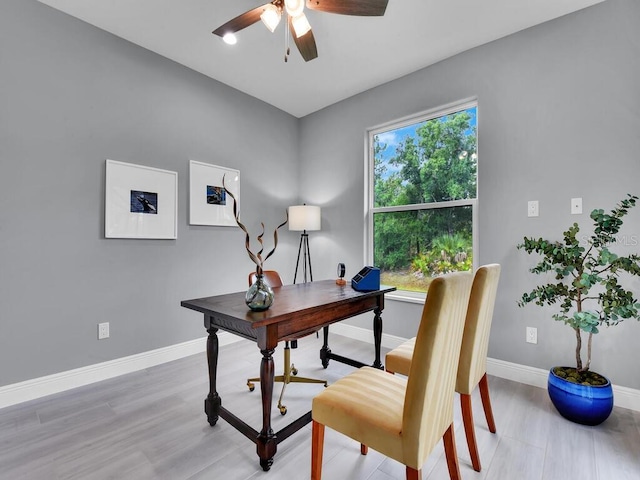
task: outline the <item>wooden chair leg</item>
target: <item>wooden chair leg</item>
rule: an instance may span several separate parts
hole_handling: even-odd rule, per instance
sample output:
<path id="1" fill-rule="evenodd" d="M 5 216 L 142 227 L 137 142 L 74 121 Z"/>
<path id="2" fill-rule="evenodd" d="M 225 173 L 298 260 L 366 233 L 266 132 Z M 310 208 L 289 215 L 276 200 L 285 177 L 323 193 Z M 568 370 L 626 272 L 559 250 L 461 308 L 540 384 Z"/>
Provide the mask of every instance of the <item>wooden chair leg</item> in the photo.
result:
<path id="1" fill-rule="evenodd" d="M 363 444 L 361 444 L 361 454 L 363 455 L 367 455 L 368 451 L 368 446 Z"/>
<path id="2" fill-rule="evenodd" d="M 420 480 L 422 479 L 421 470 L 417 470 L 407 466 L 406 469 L 406 479 L 409 480 Z"/>
<path id="3" fill-rule="evenodd" d="M 471 395 L 465 394 L 460 394 L 460 399 L 464 429 L 472 464 L 474 470 L 479 472 L 481 469 L 481 465 L 478 452 L 475 434 L 472 408 L 471 399 Z"/>
<path id="4" fill-rule="evenodd" d="M 492 433 L 496 433 L 496 428 L 491 405 L 488 386 L 488 381 L 486 372 L 481 379 L 479 383 L 479 388 L 483 407 L 489 430 Z"/>
<path id="5" fill-rule="evenodd" d="M 450 477 L 451 480 L 461 480 L 461 475 L 460 473 L 457 455 L 453 427 L 453 422 L 447 430 L 443 436 L 444 446 L 446 459 Z"/>
<path id="6" fill-rule="evenodd" d="M 325 425 L 319 423 L 315 421 L 312 421 L 312 447 L 311 470 L 311 480 L 321 480 L 322 474 L 322 465 L 323 453 L 324 437 Z"/>

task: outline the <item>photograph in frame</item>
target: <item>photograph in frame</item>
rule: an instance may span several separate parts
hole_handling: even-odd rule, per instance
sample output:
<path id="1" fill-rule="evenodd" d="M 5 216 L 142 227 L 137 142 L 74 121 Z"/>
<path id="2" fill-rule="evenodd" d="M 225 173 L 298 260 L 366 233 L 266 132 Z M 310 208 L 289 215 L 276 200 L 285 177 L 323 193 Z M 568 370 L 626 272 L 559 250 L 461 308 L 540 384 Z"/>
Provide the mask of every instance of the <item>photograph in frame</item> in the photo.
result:
<path id="1" fill-rule="evenodd" d="M 233 202 L 222 184 L 223 177 L 226 186 L 240 203 L 240 174 L 239 170 L 209 164 L 190 160 L 190 205 L 189 212 L 191 225 L 222 226 L 237 226 L 233 212 Z"/>
<path id="2" fill-rule="evenodd" d="M 177 239 L 177 172 L 112 160 L 106 160 L 105 209 L 105 238 L 160 239 Z"/>

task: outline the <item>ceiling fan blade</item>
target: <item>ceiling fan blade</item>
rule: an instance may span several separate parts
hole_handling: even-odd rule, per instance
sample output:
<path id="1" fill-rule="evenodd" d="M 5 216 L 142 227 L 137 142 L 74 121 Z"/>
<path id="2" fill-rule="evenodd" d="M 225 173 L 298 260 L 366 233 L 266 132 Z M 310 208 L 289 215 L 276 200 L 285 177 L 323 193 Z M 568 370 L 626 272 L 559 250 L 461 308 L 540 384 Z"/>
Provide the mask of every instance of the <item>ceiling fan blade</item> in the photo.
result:
<path id="1" fill-rule="evenodd" d="M 312 30 L 310 30 L 302 36 L 298 38 L 295 33 L 291 21 L 292 23 L 291 17 L 289 17 L 289 28 L 294 41 L 304 60 L 307 62 L 314 59 L 318 57 L 318 54 L 315 39 Z"/>
<path id="2" fill-rule="evenodd" d="M 351 0 L 347 1 L 343 0 L 306 0 L 306 6 L 310 9 L 325 12 L 345 15 L 364 16 L 383 16 L 386 10 L 388 0 Z"/>
<path id="3" fill-rule="evenodd" d="M 221 37 L 229 33 L 235 33 L 259 21 L 267 3 L 258 7 L 244 13 L 232 19 L 216 29 L 212 33 Z"/>

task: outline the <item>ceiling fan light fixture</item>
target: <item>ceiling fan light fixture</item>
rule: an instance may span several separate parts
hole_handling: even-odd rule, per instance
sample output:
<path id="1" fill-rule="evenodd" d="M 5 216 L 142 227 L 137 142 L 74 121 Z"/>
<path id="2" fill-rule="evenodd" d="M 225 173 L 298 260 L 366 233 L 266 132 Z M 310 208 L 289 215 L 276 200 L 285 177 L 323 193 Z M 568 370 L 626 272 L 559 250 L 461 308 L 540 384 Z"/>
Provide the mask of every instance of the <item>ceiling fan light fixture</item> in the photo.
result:
<path id="1" fill-rule="evenodd" d="M 278 25 L 280 21 L 281 17 L 281 10 L 272 4 L 267 4 L 263 12 L 260 17 L 265 26 L 272 32 L 274 32 Z"/>
<path id="2" fill-rule="evenodd" d="M 305 14 L 301 13 L 298 17 L 292 17 L 292 25 L 297 39 L 301 37 L 311 30 L 311 26 L 308 21 Z"/>
<path id="3" fill-rule="evenodd" d="M 303 14 L 304 6 L 304 0 L 284 0 L 285 8 L 288 14 L 293 18 L 298 17 Z"/>
<path id="4" fill-rule="evenodd" d="M 226 33 L 223 37 L 223 41 L 229 45 L 234 45 L 237 43 L 237 39 L 234 33 Z"/>

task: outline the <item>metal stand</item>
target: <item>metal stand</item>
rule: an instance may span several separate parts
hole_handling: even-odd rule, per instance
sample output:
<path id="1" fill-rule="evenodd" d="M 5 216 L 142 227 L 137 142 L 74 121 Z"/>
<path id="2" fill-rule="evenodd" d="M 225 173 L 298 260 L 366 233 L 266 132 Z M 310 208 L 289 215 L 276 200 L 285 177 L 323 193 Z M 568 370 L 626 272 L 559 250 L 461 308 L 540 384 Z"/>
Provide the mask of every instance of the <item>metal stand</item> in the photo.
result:
<path id="1" fill-rule="evenodd" d="M 296 282 L 299 266 L 302 253 L 304 257 L 303 260 L 302 275 L 303 273 L 303 283 L 307 283 L 307 270 L 309 274 L 308 280 L 313 282 L 312 272 L 310 252 L 309 250 L 308 235 L 305 229 L 301 235 L 296 266 L 293 283 L 295 284 Z"/>

